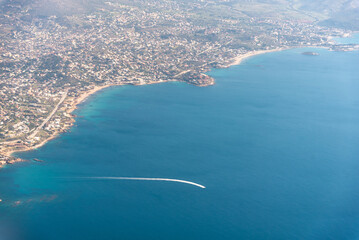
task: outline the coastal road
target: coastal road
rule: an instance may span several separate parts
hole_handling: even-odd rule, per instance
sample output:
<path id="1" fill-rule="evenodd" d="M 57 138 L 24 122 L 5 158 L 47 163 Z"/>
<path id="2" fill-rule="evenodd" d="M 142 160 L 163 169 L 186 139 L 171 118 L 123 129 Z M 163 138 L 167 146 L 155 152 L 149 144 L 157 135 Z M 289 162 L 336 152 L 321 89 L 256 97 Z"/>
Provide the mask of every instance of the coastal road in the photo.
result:
<path id="1" fill-rule="evenodd" d="M 191 71 L 191 68 L 190 70 L 186 70 L 179 73 L 172 77 L 175 78 L 176 78 L 182 75 Z"/>
<path id="2" fill-rule="evenodd" d="M 53 110 L 46 118 L 42 123 L 42 124 L 38 126 L 32 134 L 28 136 L 28 139 L 33 139 L 37 134 L 45 125 L 52 117 L 57 111 L 60 105 L 63 103 L 67 96 L 68 92 L 67 89 L 62 96 L 60 100 Z"/>

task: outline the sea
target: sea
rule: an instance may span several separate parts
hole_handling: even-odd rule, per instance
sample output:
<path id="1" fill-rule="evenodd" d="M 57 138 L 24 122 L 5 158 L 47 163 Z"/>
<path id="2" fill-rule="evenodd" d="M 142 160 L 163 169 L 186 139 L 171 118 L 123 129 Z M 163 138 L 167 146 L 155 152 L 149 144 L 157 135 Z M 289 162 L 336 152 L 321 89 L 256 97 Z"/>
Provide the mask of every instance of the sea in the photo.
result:
<path id="1" fill-rule="evenodd" d="M 216 79 L 216 85 L 208 87 L 198 87 L 184 83 L 173 82 L 141 86 L 120 86 L 107 88 L 89 97 L 76 111 L 76 123 L 70 130 L 36 150 L 15 155 L 31 161 L 9 166 L 0 170 L 0 234 L 1 240 L 174 240 L 289 240 L 293 239 L 318 240 L 359 240 L 359 52 L 335 52 L 324 49 L 301 48 L 259 55 L 246 59 L 241 65 L 212 70 L 208 74 Z M 202 184 L 205 188 L 180 182 L 117 179 L 120 177 L 177 179 Z M 301 53 L 310 51 L 318 52 L 319 56 L 308 56 Z M 32 161 L 36 158 L 44 162 Z"/>
<path id="2" fill-rule="evenodd" d="M 356 32 L 352 34 L 348 37 L 344 38 L 334 38 L 333 40 L 338 43 L 341 44 L 359 44 L 359 32 Z"/>

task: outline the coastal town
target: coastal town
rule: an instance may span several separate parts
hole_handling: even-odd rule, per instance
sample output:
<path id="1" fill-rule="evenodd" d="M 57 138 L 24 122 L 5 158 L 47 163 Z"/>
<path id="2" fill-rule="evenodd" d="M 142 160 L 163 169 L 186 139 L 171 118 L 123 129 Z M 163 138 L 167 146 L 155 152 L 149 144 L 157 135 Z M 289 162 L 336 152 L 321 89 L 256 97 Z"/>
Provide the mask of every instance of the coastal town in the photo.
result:
<path id="1" fill-rule="evenodd" d="M 250 16 L 237 13 L 235 9 L 223 5 L 221 9 L 216 9 L 218 5 L 211 6 L 211 1 L 177 2 L 166 0 L 152 0 L 150 1 L 135 1 L 131 4 L 126 1 L 108 1 L 102 6 L 93 10 L 75 14 L 45 16 L 37 14 L 36 5 L 24 6 L 17 2 L 11 2 L 1 5 L 0 26 L 0 123 L 0 167 L 22 160 L 12 156 L 14 152 L 25 151 L 39 147 L 59 134 L 66 131 L 73 125 L 75 107 L 90 95 L 106 87 L 120 85 L 140 85 L 178 81 L 202 87 L 215 84 L 214 79 L 207 74 L 211 69 L 227 67 L 255 54 L 295 47 L 323 47 L 338 51 L 359 50 L 358 44 L 338 45 L 331 38 L 345 36 L 349 31 L 317 25 L 314 19 Z"/>

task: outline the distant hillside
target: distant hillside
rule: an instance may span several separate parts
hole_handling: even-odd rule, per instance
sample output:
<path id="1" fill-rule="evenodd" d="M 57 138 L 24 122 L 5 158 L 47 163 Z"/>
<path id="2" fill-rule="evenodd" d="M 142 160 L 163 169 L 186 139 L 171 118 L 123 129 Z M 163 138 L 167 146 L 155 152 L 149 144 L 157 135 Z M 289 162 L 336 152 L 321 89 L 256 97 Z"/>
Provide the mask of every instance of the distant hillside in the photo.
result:
<path id="1" fill-rule="evenodd" d="M 324 13 L 330 15 L 335 14 L 341 12 L 352 10 L 359 7 L 359 0 L 293 0 L 289 2 L 291 2 L 295 3 L 300 9 L 305 10 L 319 12 Z"/>
<path id="2" fill-rule="evenodd" d="M 276 16 L 281 15 L 285 17 L 303 18 L 305 15 L 314 19 L 319 22 L 320 25 L 355 30 L 359 30 L 359 0 L 226 0 L 216 0 L 220 3 L 225 1 L 226 2 L 236 6 L 237 9 L 247 12 L 251 16 L 262 14 L 265 16 Z"/>
<path id="3" fill-rule="evenodd" d="M 321 25 L 326 26 L 334 27 L 359 31 L 359 7 L 355 9 L 347 10 L 343 11 L 333 14 L 331 18 L 328 19 L 321 22 L 320 23 Z"/>
<path id="4" fill-rule="evenodd" d="M 291 19 L 295 19 L 308 22 L 316 22 L 320 25 L 355 30 L 359 30 L 359 0 L 172 0 L 160 1 L 156 2 L 176 2 L 182 5 L 192 3 L 197 4 L 202 3 L 206 3 L 209 9 L 213 6 L 217 7 L 213 14 L 218 15 L 224 14 L 228 15 L 227 11 L 216 11 L 219 9 L 229 9 L 225 7 L 231 7 L 240 17 L 263 17 L 281 19 L 286 20 Z M 0 0 L 0 11 L 5 12 L 12 12 L 13 10 L 8 8 L 14 8 L 14 4 L 24 8 L 24 6 L 31 6 L 31 12 L 28 12 L 33 16 L 48 16 L 55 15 L 59 16 L 68 15 L 79 14 L 110 7 L 104 3 L 109 0 Z M 135 0 L 114 0 L 118 3 L 135 6 L 142 8 L 143 1 Z"/>

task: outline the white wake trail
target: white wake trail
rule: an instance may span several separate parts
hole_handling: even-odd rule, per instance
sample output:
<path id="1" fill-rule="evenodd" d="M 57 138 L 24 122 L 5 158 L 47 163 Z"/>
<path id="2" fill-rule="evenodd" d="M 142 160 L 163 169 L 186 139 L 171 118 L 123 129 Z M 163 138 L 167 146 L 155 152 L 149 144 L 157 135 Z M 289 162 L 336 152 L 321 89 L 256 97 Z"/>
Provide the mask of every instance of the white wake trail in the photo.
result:
<path id="1" fill-rule="evenodd" d="M 95 179 L 114 180 L 128 180 L 147 181 L 159 181 L 176 182 L 183 183 L 193 185 L 200 188 L 206 188 L 206 187 L 200 184 L 189 181 L 182 180 L 178 179 L 158 178 L 146 178 L 128 177 L 79 177 L 82 179 Z"/>

